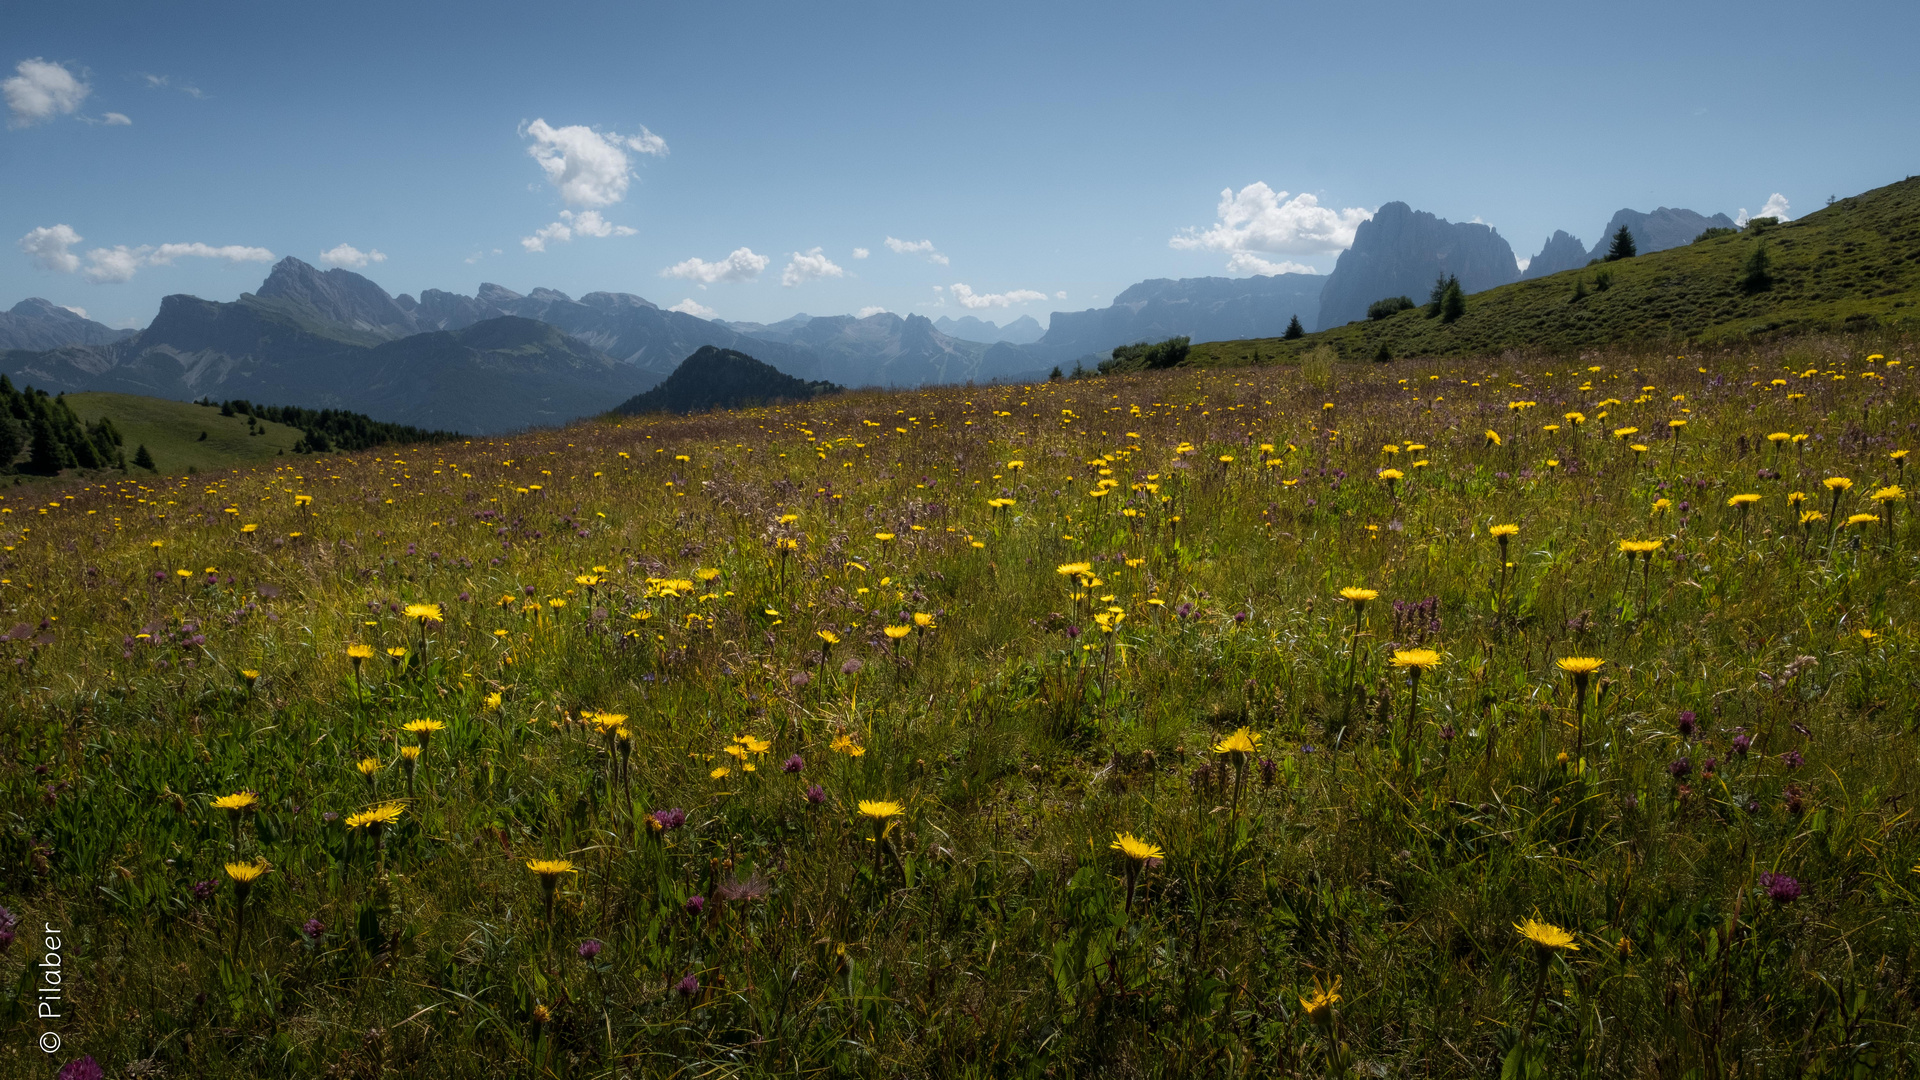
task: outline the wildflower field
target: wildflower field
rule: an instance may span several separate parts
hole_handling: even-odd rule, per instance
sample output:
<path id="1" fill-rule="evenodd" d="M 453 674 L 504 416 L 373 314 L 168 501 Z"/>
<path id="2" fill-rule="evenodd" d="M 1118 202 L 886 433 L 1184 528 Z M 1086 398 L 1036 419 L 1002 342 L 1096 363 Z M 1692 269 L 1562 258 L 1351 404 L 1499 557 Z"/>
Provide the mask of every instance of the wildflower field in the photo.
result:
<path id="1" fill-rule="evenodd" d="M 1 504 L 0 845 L 2 1074 L 208 1077 L 1031 1076 L 1889 1076 L 1915 1072 L 1920 838 L 1914 831 L 1917 530 L 1903 485 L 1919 418 L 1909 342 L 1836 338 L 1742 350 L 1188 370 L 1042 384 L 837 395 L 792 408 L 587 422 L 557 432 L 295 460 L 246 472 L 11 488 Z M 62 1016 L 39 1016 L 44 925 L 61 928 Z"/>

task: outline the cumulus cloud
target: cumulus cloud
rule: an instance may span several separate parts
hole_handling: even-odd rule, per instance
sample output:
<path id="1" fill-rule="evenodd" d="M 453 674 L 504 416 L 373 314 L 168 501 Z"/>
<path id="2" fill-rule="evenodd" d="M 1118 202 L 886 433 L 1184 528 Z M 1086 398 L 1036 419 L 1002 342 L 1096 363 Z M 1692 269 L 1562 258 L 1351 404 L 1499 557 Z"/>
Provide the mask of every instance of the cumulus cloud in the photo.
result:
<path id="1" fill-rule="evenodd" d="M 72 305 L 62 305 L 64 309 L 69 311 L 84 319 L 89 317 L 87 312 L 84 308 Z"/>
<path id="2" fill-rule="evenodd" d="M 823 248 L 816 247 L 805 253 L 797 252 L 791 253 L 790 260 L 782 273 L 782 284 L 789 287 L 796 286 L 810 280 L 832 277 L 836 278 L 845 276 L 845 271 L 823 254 Z"/>
<path id="3" fill-rule="evenodd" d="M 857 318 L 865 319 L 877 314 L 890 313 L 888 309 L 882 306 L 874 305 L 870 305 L 858 309 Z"/>
<path id="4" fill-rule="evenodd" d="M 1064 291 L 1057 291 L 1055 294 L 1055 299 L 1063 301 L 1067 299 L 1067 293 Z"/>
<path id="5" fill-rule="evenodd" d="M 884 241 L 886 246 L 896 254 L 925 254 L 931 262 L 945 267 L 950 261 L 946 255 L 937 252 L 932 241 L 924 239 L 919 241 L 907 241 L 888 236 Z"/>
<path id="6" fill-rule="evenodd" d="M 569 242 L 577 236 L 603 238 L 610 236 L 624 236 L 635 235 L 637 230 L 627 226 L 617 226 L 606 221 L 599 212 L 590 210 L 577 212 L 562 210 L 559 221 L 553 222 L 520 241 L 527 252 L 545 252 L 549 242 Z"/>
<path id="7" fill-rule="evenodd" d="M 1234 274 L 1270 275 L 1286 273 L 1315 273 L 1314 267 L 1288 260 L 1274 262 L 1249 252 L 1235 252 L 1230 258 L 1226 267 L 1228 272 Z"/>
<path id="8" fill-rule="evenodd" d="M 963 307 L 973 310 L 1008 307 L 1014 305 L 1047 300 L 1046 294 L 1035 290 L 1017 289 L 1002 293 L 976 294 L 970 286 L 962 283 L 956 283 L 950 286 L 951 293 Z"/>
<path id="9" fill-rule="evenodd" d="M 130 126 L 133 122 L 124 114 L 116 112 L 106 112 L 103 117 L 101 122 L 107 126 Z"/>
<path id="10" fill-rule="evenodd" d="M 703 319 L 714 319 L 717 314 L 715 310 L 699 303 L 690 297 L 670 306 L 667 310 L 688 314 Z"/>
<path id="11" fill-rule="evenodd" d="M 157 246 L 143 245 L 135 247 L 120 245 L 92 249 L 86 253 L 87 264 L 83 274 L 91 282 L 97 284 L 126 282 L 144 267 L 170 265 L 178 258 L 212 258 L 235 262 L 271 262 L 275 256 L 268 249 L 242 245 L 227 245 L 217 246 L 194 242 L 190 243 L 170 243 Z"/>
<path id="12" fill-rule="evenodd" d="M 320 253 L 319 258 L 322 263 L 333 266 L 357 269 L 372 263 L 384 262 L 388 258 L 385 254 L 376 249 L 363 252 L 348 243 L 342 243 L 331 249 Z"/>
<path id="13" fill-rule="evenodd" d="M 1754 217 L 1775 217 L 1783 221 L 1791 220 L 1789 202 L 1783 194 L 1776 192 L 1771 195 L 1759 213 L 1750 215 L 1746 209 L 1742 208 L 1736 218 L 1736 225 L 1743 228 Z"/>
<path id="14" fill-rule="evenodd" d="M 16 67 L 16 74 L 0 83 L 0 95 L 4 96 L 10 114 L 8 127 L 25 127 L 60 115 L 73 114 L 90 92 L 90 86 L 60 64 L 39 58 L 21 61 Z"/>
<path id="15" fill-rule="evenodd" d="M 723 281 L 752 281 L 771 263 L 770 257 L 757 254 L 744 246 L 735 250 L 721 260 L 710 262 L 694 257 L 663 270 L 662 276 L 694 281 L 703 286 Z"/>
<path id="16" fill-rule="evenodd" d="M 37 227 L 18 239 L 18 245 L 38 267 L 56 272 L 69 273 L 78 271 L 81 265 L 80 257 L 68 250 L 84 240 L 78 233 L 65 223 L 48 227 Z"/>
<path id="17" fill-rule="evenodd" d="M 870 254 L 870 249 L 863 247 L 857 247 L 853 249 L 852 256 L 856 260 L 868 258 Z"/>
<path id="18" fill-rule="evenodd" d="M 643 127 L 639 136 L 601 133 L 580 124 L 555 128 L 539 118 L 519 129 L 522 135 L 534 141 L 527 149 L 566 203 L 575 207 L 602 208 L 623 201 L 633 172 L 626 150 L 660 157 L 668 153 L 665 141 Z"/>
<path id="19" fill-rule="evenodd" d="M 1168 241 L 1174 249 L 1219 251 L 1228 253 L 1257 252 L 1301 255 L 1342 251 L 1352 245 L 1357 226 L 1373 214 L 1361 208 L 1334 209 L 1320 206 L 1313 195 L 1304 193 L 1290 197 L 1287 191 L 1275 191 L 1263 182 L 1255 182 L 1235 193 L 1231 188 L 1221 191 L 1215 224 L 1204 229 L 1190 227 Z"/>

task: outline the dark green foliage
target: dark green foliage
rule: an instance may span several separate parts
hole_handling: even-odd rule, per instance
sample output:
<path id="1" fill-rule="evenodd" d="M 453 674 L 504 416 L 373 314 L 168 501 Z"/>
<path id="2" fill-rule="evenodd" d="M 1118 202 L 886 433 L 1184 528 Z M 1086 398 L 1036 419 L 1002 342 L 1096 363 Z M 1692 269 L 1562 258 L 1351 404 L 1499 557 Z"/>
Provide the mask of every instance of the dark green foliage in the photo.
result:
<path id="1" fill-rule="evenodd" d="M 1449 277 L 1447 288 L 1441 297 L 1440 320 L 1445 324 L 1451 324 L 1460 318 L 1466 312 L 1466 301 L 1464 291 L 1455 277 Z"/>
<path id="2" fill-rule="evenodd" d="M 1438 276 L 1430 290 L 1426 310 L 1427 318 L 1436 318 L 1442 314 L 1445 304 L 1445 299 L 1450 289 L 1458 289 L 1457 277 L 1448 275 Z"/>
<path id="3" fill-rule="evenodd" d="M 250 432 L 254 422 L 275 423 L 300 429 L 305 435 L 293 448 L 296 453 L 356 452 L 392 443 L 440 443 L 463 438 L 456 432 L 422 429 L 408 425 L 376 421 L 363 414 L 337 409 L 310 409 L 297 406 L 259 406 L 243 398 L 219 402 L 221 416 L 244 415 L 250 417 Z M 215 404 L 209 399 L 203 399 L 198 403 L 209 408 Z"/>
<path id="4" fill-rule="evenodd" d="M 1060 381 L 1063 377 L 1062 369 L 1056 364 L 1049 373 L 1049 381 Z"/>
<path id="5" fill-rule="evenodd" d="M 1693 243 L 1698 243 L 1724 236 L 1736 235 L 1739 230 L 1728 227 L 1712 227 L 1705 230 L 1694 239 Z"/>
<path id="6" fill-rule="evenodd" d="M 92 424 L 82 424 L 63 397 L 54 397 L 28 386 L 23 392 L 15 389 L 8 378 L 0 375 L 0 472 L 18 471 L 49 476 L 69 468 L 95 469 L 122 466 L 121 435 L 105 417 Z M 28 459 L 15 468 L 15 461 L 24 447 L 28 452 Z"/>
<path id="7" fill-rule="evenodd" d="M 1284 340 L 1295 340 L 1305 336 L 1305 331 L 1296 313 L 1291 319 L 1283 335 Z"/>
<path id="8" fill-rule="evenodd" d="M 1185 361 L 1190 351 L 1190 338 L 1183 336 L 1171 338 L 1152 344 L 1142 342 L 1115 348 L 1110 359 L 1101 362 L 1097 367 L 1101 375 L 1146 370 L 1156 370 L 1177 367 Z"/>
<path id="9" fill-rule="evenodd" d="M 1766 241 L 1762 239 L 1755 243 L 1742 268 L 1741 289 L 1749 295 L 1770 289 L 1772 285 L 1771 264 Z"/>
<path id="10" fill-rule="evenodd" d="M 140 444 L 137 449 L 133 461 L 134 466 L 152 471 L 157 471 L 157 467 L 148 449 L 144 444 Z"/>
<path id="11" fill-rule="evenodd" d="M 1633 258 L 1637 255 L 1637 248 L 1629 228 L 1624 225 L 1613 235 L 1605 261 L 1610 262 Z"/>
<path id="12" fill-rule="evenodd" d="M 1402 311 L 1411 310 L 1417 306 L 1408 296 L 1399 296 L 1378 300 L 1369 305 L 1367 312 L 1368 319 L 1374 321 L 1385 319 Z"/>
<path id="13" fill-rule="evenodd" d="M 1594 276 L 1594 283 L 1596 290 L 1604 292 L 1611 288 L 1614 280 L 1613 273 L 1609 270 L 1603 269 L 1596 272 Z"/>
<path id="14" fill-rule="evenodd" d="M 668 378 L 657 386 L 622 403 L 614 412 L 629 414 L 656 412 L 692 413 L 716 409 L 748 407 L 786 401 L 805 401 L 824 394 L 839 393 L 843 388 L 830 382 L 800 380 L 741 352 L 706 345 L 685 359 Z"/>
<path id="15" fill-rule="evenodd" d="M 1383 340 L 1374 354 L 1373 359 L 1377 362 L 1387 362 L 1392 360 L 1393 356 L 1390 348 L 1387 343 Z"/>
<path id="16" fill-rule="evenodd" d="M 1569 302 L 1578 302 L 1585 299 L 1588 295 L 1586 280 L 1584 276 L 1576 278 L 1574 291 Z"/>

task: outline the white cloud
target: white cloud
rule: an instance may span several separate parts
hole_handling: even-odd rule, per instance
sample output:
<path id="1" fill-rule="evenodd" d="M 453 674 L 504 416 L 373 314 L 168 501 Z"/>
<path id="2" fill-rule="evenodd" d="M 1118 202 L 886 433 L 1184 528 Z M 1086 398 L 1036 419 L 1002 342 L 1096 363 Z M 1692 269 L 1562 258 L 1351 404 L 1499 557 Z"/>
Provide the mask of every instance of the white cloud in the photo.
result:
<path id="1" fill-rule="evenodd" d="M 782 284 L 789 287 L 796 286 L 810 280 L 831 277 L 837 278 L 845 276 L 845 271 L 822 253 L 822 248 L 816 247 L 807 252 L 793 252 L 782 274 Z"/>
<path id="2" fill-rule="evenodd" d="M 1313 267 L 1288 260 L 1274 262 L 1249 252 L 1235 252 L 1230 258 L 1226 267 L 1228 273 L 1235 274 L 1271 275 L 1286 273 L 1304 273 L 1311 274 L 1316 272 Z"/>
<path id="3" fill-rule="evenodd" d="M 565 201 L 572 206 L 594 208 L 610 206 L 624 200 L 633 172 L 625 149 L 655 156 L 667 154 L 666 142 L 643 127 L 639 136 L 625 137 L 610 133 L 604 135 L 586 126 L 572 125 L 556 128 L 539 119 L 521 127 L 521 134 L 535 140 L 528 150 Z"/>
<path id="4" fill-rule="evenodd" d="M 1294 254 L 1331 253 L 1351 247 L 1358 225 L 1372 216 L 1371 212 L 1357 208 L 1338 210 L 1319 206 L 1314 195 L 1304 193 L 1289 198 L 1289 192 L 1273 190 L 1261 181 L 1242 188 L 1236 195 L 1230 188 L 1221 191 L 1216 223 L 1203 231 L 1190 227 L 1168 241 L 1175 249 Z"/>
<path id="5" fill-rule="evenodd" d="M 62 305 L 64 309 L 69 311 L 84 319 L 88 317 L 87 311 L 83 308 L 71 305 Z"/>
<path id="6" fill-rule="evenodd" d="M 1528 256 L 1526 257 L 1516 257 L 1516 264 L 1518 269 L 1523 273 L 1528 269 L 1533 258 Z"/>
<path id="7" fill-rule="evenodd" d="M 116 112 L 109 112 L 104 114 L 102 121 L 106 126 L 131 126 L 132 122 L 129 117 L 124 114 Z"/>
<path id="8" fill-rule="evenodd" d="M 21 61 L 16 67 L 16 75 L 0 82 L 0 89 L 10 110 L 9 127 L 26 127 L 58 115 L 74 113 L 90 92 L 90 86 L 76 77 L 62 65 L 39 58 Z"/>
<path id="9" fill-rule="evenodd" d="M 35 228 L 20 238 L 17 243 L 38 267 L 56 272 L 71 273 L 80 270 L 81 258 L 68 250 L 84 239 L 68 225 L 58 224 L 53 226 Z"/>
<path id="10" fill-rule="evenodd" d="M 771 262 L 770 257 L 757 254 L 746 247 L 736 249 L 723 259 L 715 262 L 708 262 L 697 257 L 690 258 L 662 271 L 662 276 L 690 280 L 705 285 L 723 281 L 753 281 Z"/>
<path id="11" fill-rule="evenodd" d="M 1058 291 L 1055 295 L 1055 299 L 1063 301 L 1067 299 L 1067 293 L 1064 291 Z"/>
<path id="12" fill-rule="evenodd" d="M 561 221 L 553 222 L 520 241 L 527 252 L 544 252 L 548 242 L 569 242 L 577 236 L 604 238 L 610 236 L 633 236 L 638 231 L 630 227 L 613 225 L 605 220 L 598 211 L 589 210 L 578 212 L 563 210 L 560 214 Z"/>
<path id="13" fill-rule="evenodd" d="M 713 319 L 718 315 L 715 310 L 699 303 L 690 297 L 670 306 L 667 310 L 688 314 L 703 319 Z"/>
<path id="14" fill-rule="evenodd" d="M 92 283 L 118 283 L 130 280 L 144 266 L 169 265 L 177 258 L 188 257 L 218 258 L 233 262 L 272 261 L 272 253 L 263 248 L 234 245 L 216 247 L 201 243 L 173 243 L 155 247 L 148 245 L 133 247 L 121 245 L 93 249 L 86 253 L 85 277 Z M 20 245 L 44 268 L 70 273 L 81 270 L 81 259 L 66 249 L 82 240 L 70 227 L 59 225 L 51 228 L 36 229 L 20 240 Z"/>
<path id="15" fill-rule="evenodd" d="M 1776 217 L 1782 221 L 1791 220 L 1789 202 L 1783 194 L 1777 192 L 1772 194 L 1758 214 L 1749 215 L 1746 209 L 1742 208 L 1735 220 L 1738 227 L 1744 228 L 1753 217 Z"/>
<path id="16" fill-rule="evenodd" d="M 870 305 L 858 309 L 857 318 L 861 319 L 865 319 L 877 314 L 886 313 L 890 313 L 888 308 L 876 305 Z"/>
<path id="17" fill-rule="evenodd" d="M 319 258 L 322 263 L 333 266 L 359 269 L 371 263 L 385 262 L 388 256 L 376 249 L 363 252 L 347 243 L 342 243 L 334 248 L 320 253 Z"/>
<path id="18" fill-rule="evenodd" d="M 853 249 L 852 256 L 856 260 L 868 258 L 870 255 L 870 249 L 863 247 L 857 247 Z"/>
<path id="19" fill-rule="evenodd" d="M 975 294 L 971 287 L 961 282 L 949 286 L 955 298 L 963 307 L 973 310 L 978 310 L 999 307 L 1003 308 L 1014 305 L 1047 300 L 1046 293 L 1024 289 L 1012 290 L 1006 293 L 986 294 Z"/>
<path id="20" fill-rule="evenodd" d="M 924 239 L 919 241 L 907 241 L 888 236 L 884 241 L 886 246 L 896 254 L 926 254 L 930 262 L 944 266 L 949 265 L 951 260 L 945 255 L 937 252 L 932 241 Z"/>

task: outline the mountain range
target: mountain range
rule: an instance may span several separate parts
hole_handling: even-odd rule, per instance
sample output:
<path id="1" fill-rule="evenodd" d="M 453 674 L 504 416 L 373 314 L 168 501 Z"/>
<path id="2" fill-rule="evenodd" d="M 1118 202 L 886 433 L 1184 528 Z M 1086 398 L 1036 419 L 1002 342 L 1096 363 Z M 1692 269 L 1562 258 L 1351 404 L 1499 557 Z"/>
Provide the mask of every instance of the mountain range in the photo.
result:
<path id="1" fill-rule="evenodd" d="M 138 331 L 113 329 L 37 297 L 0 314 L 0 372 L 49 391 L 112 391 L 186 400 L 209 396 L 352 410 L 386 421 L 483 435 L 563 422 L 604 411 L 655 386 L 708 347 L 750 357 L 804 383 L 901 387 L 971 381 L 1043 379 L 1051 367 L 1105 360 L 1117 346 L 1183 336 L 1202 341 L 1278 337 L 1293 318 L 1323 328 L 1362 318 L 1372 301 L 1402 294 L 1423 300 L 1435 277 L 1453 273 L 1471 293 L 1521 278 L 1510 245 L 1484 223 L 1453 223 L 1393 201 L 1364 223 L 1332 273 L 1146 280 L 1123 290 L 1108 307 L 1052 314 L 1045 328 L 1028 315 L 1001 326 L 974 316 L 803 315 L 767 324 L 702 319 L 627 293 L 593 292 L 577 298 L 543 287 L 526 294 L 483 282 L 472 296 L 434 289 L 395 296 L 361 274 L 283 258 L 255 291 L 226 304 L 178 294 L 165 298 L 153 323 Z M 1662 207 L 1650 213 L 1622 209 L 1610 229 L 1626 224 L 1644 253 L 1679 244 L 1729 219 Z M 1584 264 L 1582 242 L 1558 231 L 1528 268 L 1529 278 Z"/>

